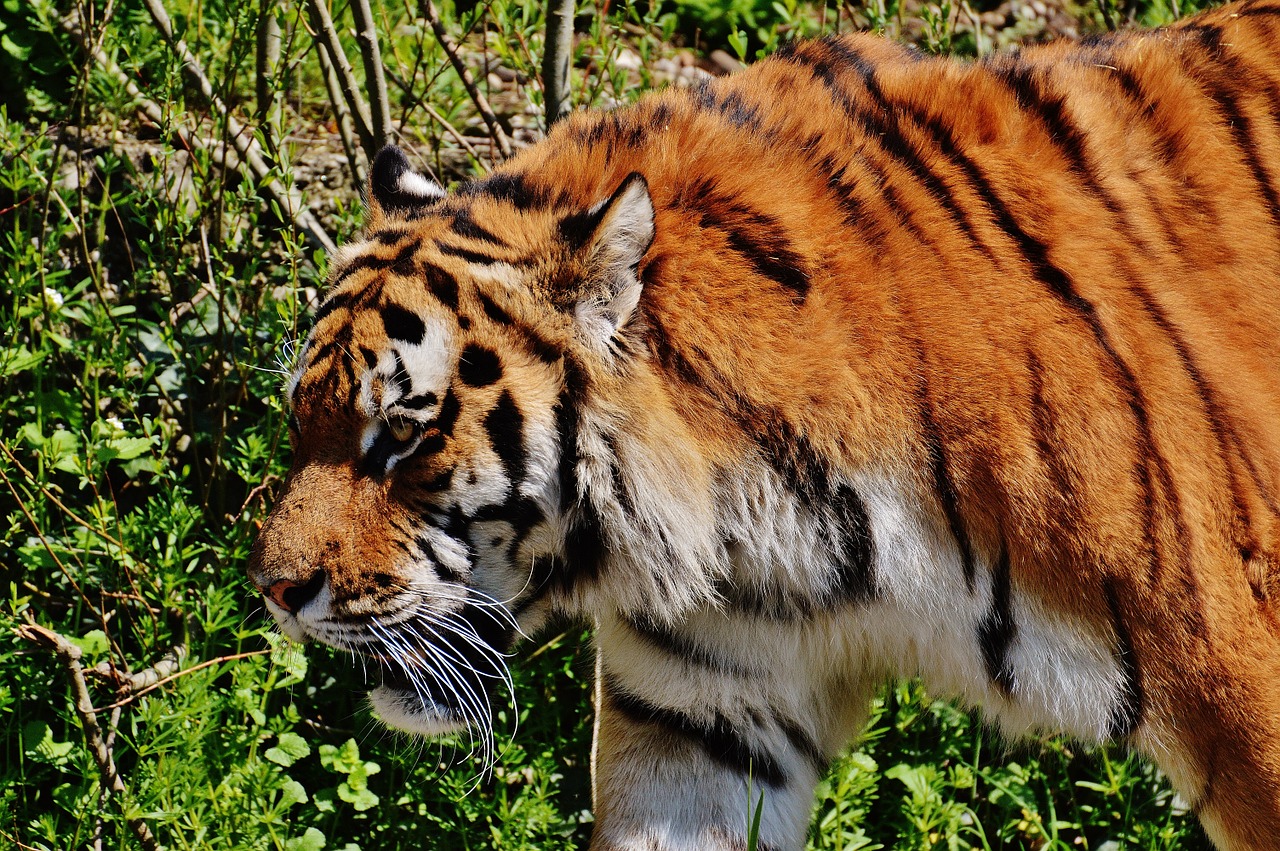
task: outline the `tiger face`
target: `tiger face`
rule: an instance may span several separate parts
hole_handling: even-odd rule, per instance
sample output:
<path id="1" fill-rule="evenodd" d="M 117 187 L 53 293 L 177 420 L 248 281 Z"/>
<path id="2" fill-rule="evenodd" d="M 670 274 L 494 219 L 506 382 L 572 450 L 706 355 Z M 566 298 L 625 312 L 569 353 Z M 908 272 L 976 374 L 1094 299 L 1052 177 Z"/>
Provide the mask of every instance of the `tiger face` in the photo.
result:
<path id="1" fill-rule="evenodd" d="M 369 658 L 383 674 L 371 697 L 374 709 L 388 724 L 432 735 L 468 726 L 490 728 L 492 693 L 508 679 L 503 660 L 522 622 L 534 623 L 557 602 L 548 598 L 567 562 L 593 546 L 591 521 L 578 506 L 578 471 L 565 447 L 579 438 L 570 394 L 581 391 L 590 360 L 628 343 L 618 332 L 637 304 L 639 262 L 652 239 L 653 212 L 644 178 L 632 175 L 609 197 L 572 215 L 534 217 L 497 235 L 480 224 L 466 200 L 447 201 L 438 187 L 412 171 L 398 149 L 389 148 L 376 160 L 372 183 L 372 226 L 366 241 L 347 247 L 333 262 L 331 292 L 319 311 L 287 389 L 295 461 L 283 494 L 260 535 L 249 572 L 285 633 L 299 640 L 315 639 Z M 577 289 L 551 309 L 533 297 L 554 277 L 570 276 Z"/>

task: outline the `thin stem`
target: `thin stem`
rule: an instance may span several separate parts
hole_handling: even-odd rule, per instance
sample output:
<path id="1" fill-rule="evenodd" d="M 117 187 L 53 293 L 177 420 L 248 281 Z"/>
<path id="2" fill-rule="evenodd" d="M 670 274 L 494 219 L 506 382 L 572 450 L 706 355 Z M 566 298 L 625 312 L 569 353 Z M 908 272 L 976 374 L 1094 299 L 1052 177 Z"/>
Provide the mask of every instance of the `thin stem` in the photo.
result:
<path id="1" fill-rule="evenodd" d="M 473 75 L 460 58 L 458 46 L 444 26 L 432 0 L 421 0 L 419 8 L 421 17 L 427 20 L 476 107 L 502 157 L 505 159 L 513 156 L 510 141 L 484 95 L 479 89 Z"/>

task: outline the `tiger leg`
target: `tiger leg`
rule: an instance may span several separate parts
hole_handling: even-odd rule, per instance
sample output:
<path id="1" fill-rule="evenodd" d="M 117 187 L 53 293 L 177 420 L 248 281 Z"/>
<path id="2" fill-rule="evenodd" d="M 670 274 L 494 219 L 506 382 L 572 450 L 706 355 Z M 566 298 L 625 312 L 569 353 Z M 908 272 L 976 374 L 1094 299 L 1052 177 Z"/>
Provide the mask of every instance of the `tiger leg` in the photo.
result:
<path id="1" fill-rule="evenodd" d="M 715 656 L 673 640 L 664 653 L 656 649 L 651 633 L 645 641 L 626 637 L 617 625 L 598 626 L 597 713 L 592 772 L 595 821 L 591 851 L 744 851 L 753 815 L 760 811 L 758 849 L 797 851 L 803 847 L 812 809 L 814 790 L 832 754 L 866 721 L 873 685 L 839 686 L 840 700 L 830 686 L 817 686 L 804 660 L 780 658 L 776 645 L 754 653 L 767 657 L 756 671 L 716 647 Z M 752 638 L 744 638 L 738 647 L 761 648 Z"/>
<path id="2" fill-rule="evenodd" d="M 1154 671 L 1153 686 L 1164 695 L 1153 694 L 1148 720 L 1135 742 L 1161 766 L 1194 810 L 1216 847 L 1225 851 L 1280 848 L 1280 644 L 1251 599 L 1247 606 L 1232 607 L 1231 618 L 1216 614 L 1205 620 L 1212 625 L 1202 637 L 1199 652 L 1188 653 L 1167 671 Z"/>

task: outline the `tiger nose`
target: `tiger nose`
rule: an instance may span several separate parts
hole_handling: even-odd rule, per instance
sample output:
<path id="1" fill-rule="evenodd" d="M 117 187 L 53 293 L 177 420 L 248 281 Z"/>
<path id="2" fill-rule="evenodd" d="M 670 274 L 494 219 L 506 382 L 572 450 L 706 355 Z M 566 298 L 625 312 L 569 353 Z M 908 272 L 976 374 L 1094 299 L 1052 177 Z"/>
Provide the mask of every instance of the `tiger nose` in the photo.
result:
<path id="1" fill-rule="evenodd" d="M 279 579 L 266 586 L 259 586 L 262 593 L 286 611 L 295 614 L 318 594 L 325 581 L 324 571 L 318 570 L 304 584 L 287 579 Z"/>

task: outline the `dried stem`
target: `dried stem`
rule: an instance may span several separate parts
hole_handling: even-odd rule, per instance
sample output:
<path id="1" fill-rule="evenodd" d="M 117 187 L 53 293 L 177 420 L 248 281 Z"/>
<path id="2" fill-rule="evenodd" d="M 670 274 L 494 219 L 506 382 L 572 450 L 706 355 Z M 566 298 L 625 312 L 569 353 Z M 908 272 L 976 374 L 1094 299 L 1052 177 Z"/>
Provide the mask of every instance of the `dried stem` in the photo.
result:
<path id="1" fill-rule="evenodd" d="M 388 94 L 377 32 L 368 0 L 351 0 L 351 10 L 356 26 L 356 37 L 365 69 L 366 87 L 370 97 L 371 128 L 376 146 L 378 150 L 391 139 L 394 131 L 391 122 Z"/>
<path id="2" fill-rule="evenodd" d="M 313 27 L 316 31 L 316 40 L 321 50 L 327 53 L 331 66 L 337 74 L 338 83 L 366 155 L 372 159 L 380 147 L 375 139 L 368 113 L 368 108 L 361 94 L 350 64 L 342 48 L 338 34 L 324 0 L 306 0 Z"/>
<path id="3" fill-rule="evenodd" d="M 432 0 L 421 0 L 419 8 L 421 17 L 427 20 L 476 107 L 503 159 L 513 156 L 510 141 L 484 95 L 479 89 L 473 75 L 460 58 L 458 46 L 443 25 Z"/>
<path id="4" fill-rule="evenodd" d="M 159 12 L 165 24 L 160 30 L 184 63 L 185 67 L 215 108 L 224 115 L 239 160 L 232 157 L 219 145 L 180 128 L 174 129 L 179 141 L 188 148 L 209 150 L 228 167 L 233 167 L 242 160 L 254 174 L 260 187 L 294 223 L 314 246 L 330 252 L 336 250 L 335 244 L 311 212 L 292 192 L 270 173 L 270 168 L 261 156 L 256 141 L 227 111 L 224 103 L 213 94 L 211 85 L 183 42 L 174 40 L 167 15 L 156 0 L 144 0 L 150 10 Z M 61 18 L 61 25 L 82 47 L 104 72 L 115 79 L 136 102 L 138 110 L 156 125 L 162 127 L 166 125 L 164 110 L 141 91 L 128 75 L 99 48 L 93 45 L 74 16 Z"/>
<path id="5" fill-rule="evenodd" d="M 75 711 L 81 723 L 88 749 L 100 772 L 103 788 L 117 795 L 127 795 L 127 789 L 115 766 L 112 751 L 102 734 L 92 702 L 81 662 L 81 649 L 58 633 L 28 622 L 17 628 L 18 636 L 46 650 L 53 651 L 71 679 Z M 160 847 L 146 822 L 140 818 L 130 816 L 126 815 L 126 820 L 142 847 L 148 851 L 157 851 Z"/>

